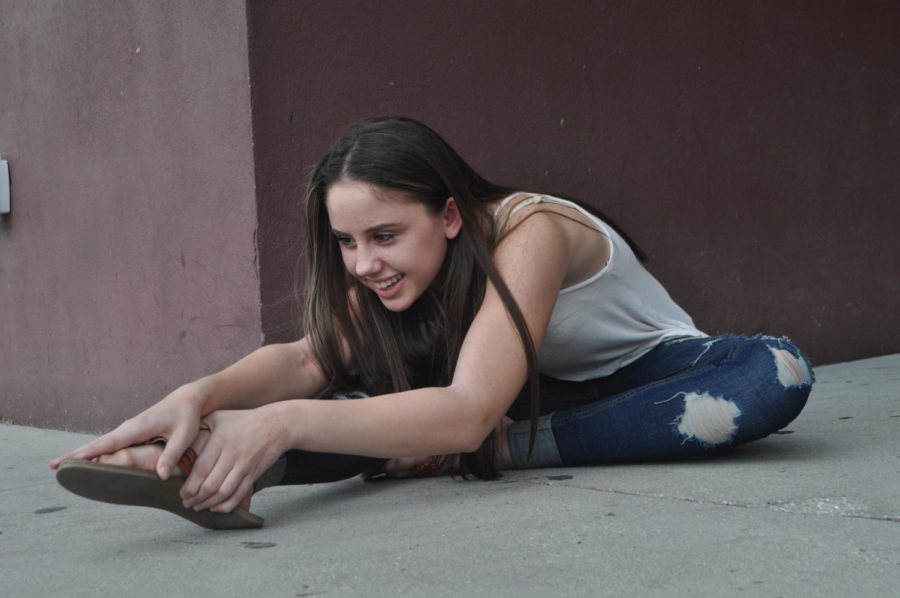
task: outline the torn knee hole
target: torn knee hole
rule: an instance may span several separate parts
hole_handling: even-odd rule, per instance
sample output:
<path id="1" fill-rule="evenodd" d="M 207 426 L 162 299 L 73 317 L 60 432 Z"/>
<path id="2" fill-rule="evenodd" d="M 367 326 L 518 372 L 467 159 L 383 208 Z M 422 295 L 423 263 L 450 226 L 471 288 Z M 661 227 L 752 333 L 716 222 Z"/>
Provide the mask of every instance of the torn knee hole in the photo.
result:
<path id="1" fill-rule="evenodd" d="M 807 385 L 811 383 L 811 374 L 806 362 L 786 350 L 774 348 L 770 348 L 775 360 L 778 381 L 786 388 L 797 386 Z"/>
<path id="2" fill-rule="evenodd" d="M 687 438 L 694 439 L 709 447 L 727 443 L 731 441 L 737 429 L 736 418 L 741 415 L 741 411 L 734 402 L 707 394 L 691 393 L 684 393 L 684 399 L 685 411 L 676 421 L 678 431 Z"/>

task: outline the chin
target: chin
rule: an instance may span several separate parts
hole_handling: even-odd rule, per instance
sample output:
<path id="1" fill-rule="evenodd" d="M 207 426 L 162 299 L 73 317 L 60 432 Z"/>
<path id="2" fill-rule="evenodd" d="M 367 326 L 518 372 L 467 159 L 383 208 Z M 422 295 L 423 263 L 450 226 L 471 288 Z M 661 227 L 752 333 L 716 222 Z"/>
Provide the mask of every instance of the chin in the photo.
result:
<path id="1" fill-rule="evenodd" d="M 420 295 L 416 294 L 414 297 L 402 296 L 394 297 L 386 300 L 379 297 L 383 306 L 388 310 L 392 312 L 399 313 L 406 311 L 411 308 L 418 299 Z"/>
<path id="2" fill-rule="evenodd" d="M 390 300 L 386 302 L 382 301 L 383 306 L 387 309 L 392 312 L 399 313 L 403 312 L 409 309 L 412 304 L 408 302 L 404 301 L 398 301 Z"/>

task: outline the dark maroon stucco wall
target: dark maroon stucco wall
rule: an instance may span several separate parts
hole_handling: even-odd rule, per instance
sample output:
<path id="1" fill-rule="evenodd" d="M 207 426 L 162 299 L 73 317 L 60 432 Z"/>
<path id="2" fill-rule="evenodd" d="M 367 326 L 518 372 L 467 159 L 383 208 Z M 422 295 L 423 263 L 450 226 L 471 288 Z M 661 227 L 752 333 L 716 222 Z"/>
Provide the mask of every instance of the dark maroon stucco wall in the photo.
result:
<path id="1" fill-rule="evenodd" d="M 291 287 L 302 244 L 298 203 L 308 168 L 348 123 L 376 114 L 403 114 L 424 120 L 445 135 L 482 173 L 498 182 L 578 196 L 611 214 L 651 254 L 649 266 L 707 332 L 790 334 L 819 364 L 900 351 L 900 206 L 900 4 L 889 0 L 752 2 L 410 1 L 382 1 L 44 2 L 0 0 L 0 154 L 9 159 L 13 177 L 13 215 L 0 221 L 0 417 L 28 424 L 87 430 L 108 428 L 183 382 L 222 367 L 258 346 L 261 330 L 267 343 L 295 337 Z"/>
<path id="2" fill-rule="evenodd" d="M 13 179 L 12 215 L 0 221 L 0 416 L 18 423 L 82 430 L 96 430 L 116 424 L 187 380 L 218 369 L 259 345 L 260 325 L 254 239 L 256 221 L 252 158 L 245 8 L 244 2 L 33 2 L 29 0 L 0 0 L 0 155 L 9 160 Z"/>
<path id="3" fill-rule="evenodd" d="M 898 241 L 900 174 L 900 4 L 891 1 L 673 2 L 498 1 L 412 2 L 385 1 L 269 2 L 251 0 L 248 4 L 256 172 L 260 206 L 260 253 L 264 330 L 269 341 L 288 338 L 290 278 L 297 257 L 298 201 L 307 169 L 349 122 L 377 114 L 402 114 L 422 119 L 438 130 L 488 178 L 522 187 L 561 191 L 593 203 L 615 218 L 651 255 L 648 265 L 707 332 L 790 334 L 819 364 L 900 351 L 900 251 Z"/>

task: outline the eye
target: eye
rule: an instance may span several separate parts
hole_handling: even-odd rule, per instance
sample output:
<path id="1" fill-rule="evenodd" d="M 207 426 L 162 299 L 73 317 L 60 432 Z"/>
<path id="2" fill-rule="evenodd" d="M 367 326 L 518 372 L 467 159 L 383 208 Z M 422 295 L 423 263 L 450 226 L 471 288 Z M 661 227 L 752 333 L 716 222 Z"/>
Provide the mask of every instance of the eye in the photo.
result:
<path id="1" fill-rule="evenodd" d="M 343 247 L 352 247 L 354 244 L 352 237 L 341 235 L 335 235 L 336 238 L 339 245 Z"/>
<path id="2" fill-rule="evenodd" d="M 387 243 L 393 240 L 397 236 L 393 233 L 377 233 L 373 235 L 374 240 L 378 243 Z"/>

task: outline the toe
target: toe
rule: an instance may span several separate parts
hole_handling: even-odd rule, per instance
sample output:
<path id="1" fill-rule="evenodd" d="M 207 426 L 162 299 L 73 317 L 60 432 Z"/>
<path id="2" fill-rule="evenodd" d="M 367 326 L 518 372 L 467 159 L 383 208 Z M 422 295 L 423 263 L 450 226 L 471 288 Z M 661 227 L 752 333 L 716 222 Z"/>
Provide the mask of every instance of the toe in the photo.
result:
<path id="1" fill-rule="evenodd" d="M 102 464 L 130 467 L 130 466 L 134 466 L 130 453 L 130 449 L 123 449 L 114 453 L 106 455 L 102 455 L 97 458 L 97 461 Z"/>
<path id="2" fill-rule="evenodd" d="M 154 470 L 161 451 L 160 447 L 152 444 L 129 447 L 108 455 L 103 455 L 97 458 L 98 463 L 128 467 L 135 467 L 150 470 Z"/>

